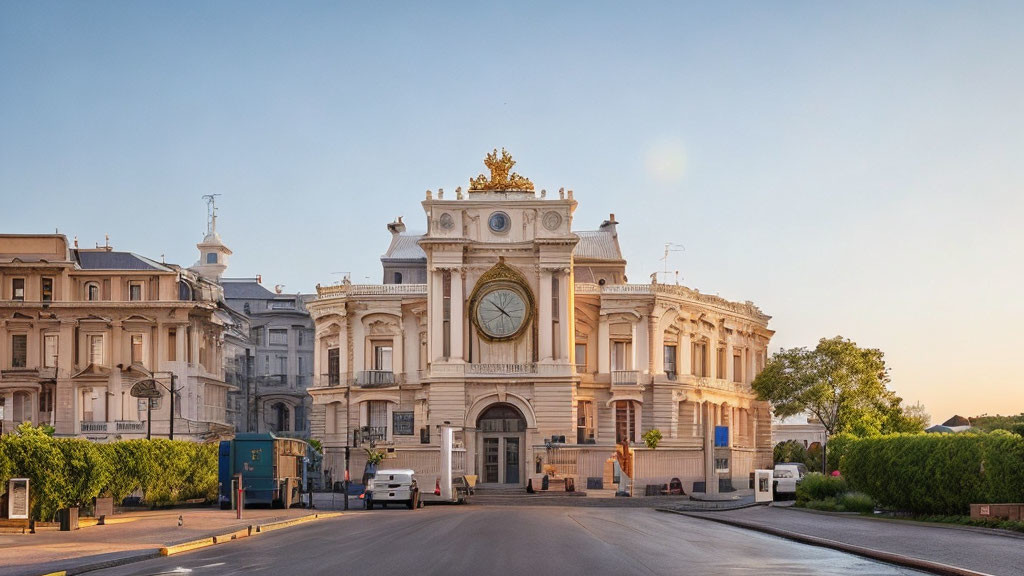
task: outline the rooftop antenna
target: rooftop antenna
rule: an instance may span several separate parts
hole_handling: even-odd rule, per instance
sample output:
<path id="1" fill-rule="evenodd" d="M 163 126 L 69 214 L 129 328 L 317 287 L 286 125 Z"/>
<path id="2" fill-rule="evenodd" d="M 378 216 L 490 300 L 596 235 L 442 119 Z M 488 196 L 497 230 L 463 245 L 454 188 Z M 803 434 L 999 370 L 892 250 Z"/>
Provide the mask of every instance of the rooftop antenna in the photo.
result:
<path id="1" fill-rule="evenodd" d="M 670 278 L 669 259 L 670 254 L 676 252 L 684 252 L 685 248 L 683 245 L 669 242 L 664 244 L 664 252 L 663 257 L 659 259 L 664 263 L 662 271 L 655 273 L 662 276 L 662 280 L 666 281 Z M 679 270 L 674 271 L 676 284 L 679 284 Z"/>
<path id="2" fill-rule="evenodd" d="M 216 213 L 215 198 L 222 194 L 209 194 L 201 196 L 207 202 L 207 235 L 215 234 L 216 222 Z"/>

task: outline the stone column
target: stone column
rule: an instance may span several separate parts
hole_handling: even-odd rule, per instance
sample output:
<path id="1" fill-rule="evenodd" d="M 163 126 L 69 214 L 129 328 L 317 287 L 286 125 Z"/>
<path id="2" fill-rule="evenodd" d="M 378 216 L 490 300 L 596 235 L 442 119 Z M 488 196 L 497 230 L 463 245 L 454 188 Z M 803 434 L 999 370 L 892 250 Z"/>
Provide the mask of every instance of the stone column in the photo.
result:
<path id="1" fill-rule="evenodd" d="M 609 328 L 607 316 L 601 314 L 599 321 L 597 343 L 598 365 L 598 372 L 602 374 L 610 373 L 609 335 Z"/>
<path id="2" fill-rule="evenodd" d="M 715 414 L 717 406 L 709 402 L 705 402 L 704 435 L 704 448 L 705 472 L 706 494 L 718 494 L 718 477 L 715 471 L 714 454 L 714 430 Z"/>
<path id="3" fill-rule="evenodd" d="M 538 331 L 538 358 L 543 361 L 552 359 L 552 341 L 554 336 L 552 332 L 553 324 L 553 314 L 558 312 L 552 310 L 552 271 L 542 269 L 539 276 Z"/>
<path id="4" fill-rule="evenodd" d="M 690 334 L 684 329 L 679 334 L 677 351 L 678 357 L 677 362 L 679 374 L 688 375 L 692 374 L 692 344 Z"/>
<path id="5" fill-rule="evenodd" d="M 664 373 L 664 337 L 660 325 L 660 315 L 652 313 L 648 318 L 649 366 L 649 371 L 652 375 L 657 374 Z"/>
<path id="6" fill-rule="evenodd" d="M 436 361 L 442 357 L 444 348 L 442 340 L 443 336 L 443 271 L 436 269 L 430 272 L 431 276 L 430 305 L 430 338 L 428 338 L 428 351 L 431 362 Z"/>
<path id="7" fill-rule="evenodd" d="M 638 359 L 639 357 L 638 352 L 640 343 L 638 340 L 638 328 L 639 320 L 633 320 L 631 323 L 631 347 L 630 369 L 635 370 L 639 370 Z"/>
<path id="8" fill-rule="evenodd" d="M 571 292 L 574 288 L 571 277 L 567 269 L 559 272 L 559 322 L 560 334 L 556 335 L 560 343 L 558 356 L 559 360 L 565 363 L 569 362 L 571 357 L 571 353 L 574 349 L 575 341 L 575 328 L 570 321 Z"/>
<path id="9" fill-rule="evenodd" d="M 726 342 L 725 359 L 726 364 L 725 379 L 730 382 L 734 381 L 734 374 L 733 347 L 731 341 L 727 340 Z"/>
<path id="10" fill-rule="evenodd" d="M 450 321 L 451 343 L 451 359 L 457 360 L 461 361 L 464 357 L 464 346 L 463 342 L 465 313 L 464 312 L 464 298 L 463 294 L 464 272 L 465 271 L 461 268 L 451 270 L 451 317 Z"/>
<path id="11" fill-rule="evenodd" d="M 177 324 L 175 334 L 175 361 L 184 363 L 187 359 L 186 346 L 186 336 L 187 324 Z"/>

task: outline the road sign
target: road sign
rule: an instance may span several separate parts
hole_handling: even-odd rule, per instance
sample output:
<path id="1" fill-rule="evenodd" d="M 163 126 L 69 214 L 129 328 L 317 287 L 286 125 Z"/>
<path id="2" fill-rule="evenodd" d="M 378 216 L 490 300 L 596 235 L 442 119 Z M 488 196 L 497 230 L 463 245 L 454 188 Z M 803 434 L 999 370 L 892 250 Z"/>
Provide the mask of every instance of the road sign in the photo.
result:
<path id="1" fill-rule="evenodd" d="M 130 395 L 137 398 L 158 398 L 163 397 L 156 381 L 152 379 L 148 379 L 146 380 L 140 380 L 133 385 L 130 391 Z"/>

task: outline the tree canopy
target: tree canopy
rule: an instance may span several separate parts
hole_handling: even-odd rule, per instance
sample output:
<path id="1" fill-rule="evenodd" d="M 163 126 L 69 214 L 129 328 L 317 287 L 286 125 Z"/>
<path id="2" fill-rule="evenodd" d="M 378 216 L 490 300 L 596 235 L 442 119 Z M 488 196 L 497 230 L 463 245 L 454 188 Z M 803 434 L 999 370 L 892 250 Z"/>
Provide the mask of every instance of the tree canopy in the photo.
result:
<path id="1" fill-rule="evenodd" d="M 899 432 L 921 432 L 927 424 L 929 418 L 921 405 L 905 408 L 901 398 L 887 388 L 890 379 L 882 350 L 858 347 L 852 340 L 838 336 L 821 339 L 814 349 L 801 348 L 783 349 L 773 355 L 752 385 L 761 399 L 770 402 L 777 417 L 786 417 L 806 411 L 819 419 L 829 435 L 848 431 L 859 436 Z"/>

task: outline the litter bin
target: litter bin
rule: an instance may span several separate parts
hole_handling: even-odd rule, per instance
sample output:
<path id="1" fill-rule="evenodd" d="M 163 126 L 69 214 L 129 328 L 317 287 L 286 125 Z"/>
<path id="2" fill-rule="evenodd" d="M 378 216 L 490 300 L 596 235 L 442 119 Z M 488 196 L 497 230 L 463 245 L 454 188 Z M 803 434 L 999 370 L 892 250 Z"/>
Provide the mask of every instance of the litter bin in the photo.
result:
<path id="1" fill-rule="evenodd" d="M 71 531 L 79 529 L 79 507 L 70 507 L 65 509 L 60 510 L 59 514 L 60 526 L 60 531 Z"/>

